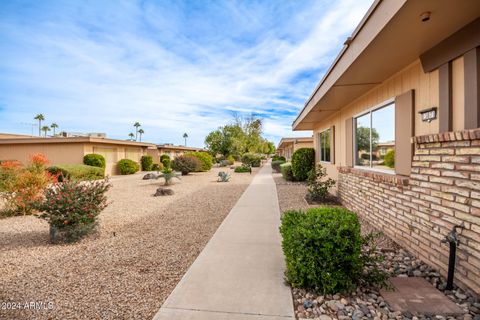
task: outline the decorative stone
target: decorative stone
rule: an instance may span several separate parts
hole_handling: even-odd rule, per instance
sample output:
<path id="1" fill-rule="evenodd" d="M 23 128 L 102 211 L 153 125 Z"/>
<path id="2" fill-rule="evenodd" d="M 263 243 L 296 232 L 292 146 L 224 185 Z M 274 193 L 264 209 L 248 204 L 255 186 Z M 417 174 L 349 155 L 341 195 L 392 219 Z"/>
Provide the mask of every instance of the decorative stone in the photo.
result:
<path id="1" fill-rule="evenodd" d="M 174 194 L 174 191 L 171 189 L 160 187 L 159 187 L 154 195 L 155 197 L 158 196 L 169 196 Z"/>
<path id="2" fill-rule="evenodd" d="M 457 291 L 455 294 L 455 297 L 459 299 L 463 300 L 467 299 L 467 296 L 466 295 L 461 293 L 462 292 Z"/>
<path id="3" fill-rule="evenodd" d="M 330 316 L 326 315 L 320 315 L 319 319 L 322 320 L 332 320 L 332 318 Z"/>
<path id="4" fill-rule="evenodd" d="M 303 305 L 305 309 L 312 308 L 313 306 L 313 302 L 310 300 L 305 300 L 303 304 Z"/>
<path id="5" fill-rule="evenodd" d="M 158 176 L 154 173 L 149 173 L 145 175 L 144 175 L 142 179 L 145 180 L 156 179 L 157 177 Z"/>

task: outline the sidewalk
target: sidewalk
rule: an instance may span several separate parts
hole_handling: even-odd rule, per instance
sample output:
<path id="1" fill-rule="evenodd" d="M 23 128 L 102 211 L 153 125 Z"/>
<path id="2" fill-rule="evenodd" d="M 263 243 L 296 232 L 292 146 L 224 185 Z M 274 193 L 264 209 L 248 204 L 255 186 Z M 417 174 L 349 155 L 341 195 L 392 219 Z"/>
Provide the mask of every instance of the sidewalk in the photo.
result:
<path id="1" fill-rule="evenodd" d="M 271 175 L 271 168 L 268 163 L 258 173 L 214 235 L 162 306 L 153 320 L 194 320 L 201 319 L 218 320 L 222 319 L 243 320 L 277 320 L 294 319 L 292 297 L 289 287 L 285 286 L 283 278 L 284 268 L 284 260 L 281 248 L 281 239 L 278 229 L 280 215 L 275 183 Z"/>

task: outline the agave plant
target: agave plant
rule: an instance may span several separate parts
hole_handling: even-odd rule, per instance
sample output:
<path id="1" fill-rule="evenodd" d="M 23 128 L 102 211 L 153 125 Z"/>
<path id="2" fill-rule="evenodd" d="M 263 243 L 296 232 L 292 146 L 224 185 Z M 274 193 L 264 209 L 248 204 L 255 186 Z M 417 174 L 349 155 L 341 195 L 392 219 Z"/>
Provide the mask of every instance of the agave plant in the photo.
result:
<path id="1" fill-rule="evenodd" d="M 218 173 L 218 177 L 219 177 L 217 181 L 220 182 L 227 182 L 229 181 L 231 176 L 226 172 L 221 171 L 221 172 Z"/>
<path id="2" fill-rule="evenodd" d="M 178 177 L 182 174 L 174 171 L 170 168 L 166 168 L 160 172 L 162 172 L 159 176 L 158 174 L 158 178 L 163 177 L 165 180 L 165 185 L 170 185 L 172 181 L 173 178 L 176 178 L 180 180 L 180 177 Z"/>

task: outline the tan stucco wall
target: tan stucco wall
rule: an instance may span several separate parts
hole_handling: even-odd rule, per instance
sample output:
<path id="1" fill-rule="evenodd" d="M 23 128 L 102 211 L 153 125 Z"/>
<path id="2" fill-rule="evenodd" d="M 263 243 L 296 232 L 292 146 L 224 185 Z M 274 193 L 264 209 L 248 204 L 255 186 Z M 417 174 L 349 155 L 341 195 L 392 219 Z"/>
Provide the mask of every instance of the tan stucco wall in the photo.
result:
<path id="1" fill-rule="evenodd" d="M 452 114 L 452 118 L 453 131 L 458 131 L 464 129 L 464 100 L 465 96 L 464 87 L 464 61 L 463 56 L 459 58 L 452 61 L 452 108 L 453 110 Z"/>
<path id="2" fill-rule="evenodd" d="M 412 89 L 415 89 L 415 135 L 420 135 L 437 133 L 439 129 L 438 118 L 430 123 L 420 121 L 421 117 L 418 111 L 434 106 L 438 107 L 439 98 L 438 77 L 438 70 L 426 74 L 424 73 L 419 60 L 416 61 L 374 88 L 365 94 L 344 107 L 333 115 L 320 122 L 315 126 L 314 133 L 314 144 L 316 148 L 318 162 L 318 133 L 335 125 L 335 164 L 326 163 L 322 163 L 327 169 L 327 173 L 335 179 L 338 177 L 337 166 L 346 166 L 346 151 L 345 120 L 397 96 Z"/>
<path id="3" fill-rule="evenodd" d="M 105 157 L 106 161 L 106 168 L 105 173 L 109 175 L 113 175 L 118 174 L 117 162 L 122 159 L 129 159 L 134 161 L 139 162 L 142 155 L 146 153 L 142 147 L 132 146 L 113 145 L 99 144 L 85 144 L 84 150 L 85 154 L 92 153 L 100 154 Z"/>
<path id="4" fill-rule="evenodd" d="M 71 164 L 83 163 L 84 149 L 84 143 L 73 143 L 71 144 L 32 144 L 0 145 L 0 160 L 17 160 L 25 164 L 29 161 L 29 156 L 33 154 L 40 153 L 45 155 L 51 165 L 73 163 Z"/>
<path id="5" fill-rule="evenodd" d="M 294 144 L 294 151 L 295 151 L 301 148 L 313 148 L 314 146 L 313 142 L 299 142 Z"/>

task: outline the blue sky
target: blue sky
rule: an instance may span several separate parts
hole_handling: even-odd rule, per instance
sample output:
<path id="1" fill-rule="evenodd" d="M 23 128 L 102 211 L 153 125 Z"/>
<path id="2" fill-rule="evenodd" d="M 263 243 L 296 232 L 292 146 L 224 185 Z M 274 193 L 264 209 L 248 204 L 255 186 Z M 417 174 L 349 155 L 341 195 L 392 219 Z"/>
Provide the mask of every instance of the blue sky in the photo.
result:
<path id="1" fill-rule="evenodd" d="M 47 125 L 55 121 L 62 130 L 77 132 L 106 132 L 109 137 L 124 139 L 134 130 L 132 124 L 139 120 L 145 132 L 144 141 L 183 144 L 183 132 L 189 133 L 189 145 L 202 146 L 206 134 L 231 120 L 233 112 L 247 115 L 253 113 L 264 118 L 264 135 L 277 143 L 282 136 L 305 136 L 312 132 L 291 132 L 291 123 L 341 48 L 344 41 L 351 33 L 371 5 L 371 0 L 305 1 L 209 1 L 72 1 L 16 1 L 2 0 L 0 4 L 0 106 L 1 132 L 30 134 L 34 115 L 44 113 Z"/>

